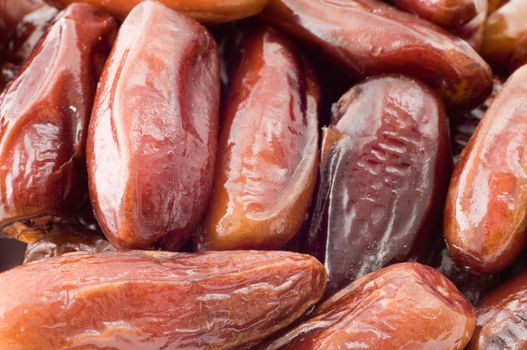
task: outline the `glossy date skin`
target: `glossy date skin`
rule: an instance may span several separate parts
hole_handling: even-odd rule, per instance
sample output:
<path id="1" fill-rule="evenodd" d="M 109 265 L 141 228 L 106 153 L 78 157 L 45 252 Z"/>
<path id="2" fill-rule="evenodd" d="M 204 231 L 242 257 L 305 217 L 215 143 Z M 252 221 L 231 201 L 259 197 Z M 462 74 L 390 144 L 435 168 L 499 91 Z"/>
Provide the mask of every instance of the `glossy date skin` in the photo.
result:
<path id="1" fill-rule="evenodd" d="M 308 350 L 343 349 L 341 350 L 366 349 L 374 350 L 397 349 L 401 350 L 428 349 L 462 350 L 469 341 L 475 326 L 476 315 L 471 305 L 447 278 L 432 268 L 415 263 L 404 263 L 391 266 L 362 277 L 319 306 L 309 320 L 301 324 L 282 337 L 260 348 L 262 350 L 292 350 L 297 349 Z"/>
<path id="2" fill-rule="evenodd" d="M 482 50 L 482 55 L 492 66 L 496 71 L 502 74 L 508 74 L 513 72 L 518 68 L 527 62 L 527 20 L 527 2 L 520 0 L 512 0 L 501 7 L 489 16 L 486 22 L 484 34 L 484 38 Z"/>
<path id="3" fill-rule="evenodd" d="M 489 67 L 467 43 L 436 26 L 422 19 L 375 0 L 273 0 L 263 14 L 265 20 L 301 40 L 310 44 L 332 58 L 355 76 L 361 78 L 384 73 L 401 73 L 421 79 L 440 92 L 447 104 L 453 107 L 471 108 L 483 101 L 492 89 L 492 73 Z"/>
<path id="4" fill-rule="evenodd" d="M 487 0 L 401 0 L 391 0 L 396 6 L 406 11 L 414 13 L 421 17 L 446 29 L 456 29 L 469 22 L 478 15 L 485 4 Z"/>
<path id="5" fill-rule="evenodd" d="M 2 48 L 9 36 L 15 28 L 19 21 L 21 21 L 24 16 L 43 5 L 42 0 L 0 0 L 0 48 Z"/>
<path id="6" fill-rule="evenodd" d="M 160 0 L 160 2 L 182 14 L 189 16 L 203 23 L 210 24 L 215 24 L 234 21 L 240 19 L 256 15 L 266 6 L 269 0 L 223 0 L 219 1 L 215 0 Z M 133 7 L 145 0 L 82 0 L 101 8 L 119 18 L 124 20 Z M 77 0 L 47 0 L 48 2 L 60 7 L 67 5 Z"/>
<path id="7" fill-rule="evenodd" d="M 469 22 L 453 31 L 453 33 L 463 39 L 473 47 L 477 52 L 481 51 L 483 43 L 485 23 L 488 15 L 488 1 L 483 1 L 479 7 L 477 15 Z"/>
<path id="8" fill-rule="evenodd" d="M 525 101 L 527 97 L 527 67 L 523 67 L 514 73 L 505 84 L 502 91 L 494 100 L 462 154 L 452 176 L 446 205 L 444 224 L 445 236 L 450 252 L 458 264 L 479 273 L 488 274 L 499 272 L 512 263 L 525 246 L 527 225 L 527 176 L 523 170 L 526 166 L 525 147 L 527 140 L 527 123 L 525 119 L 527 108 Z"/>
<path id="9" fill-rule="evenodd" d="M 308 232 L 307 251 L 325 263 L 330 278 L 329 293 L 334 292 L 359 277 L 391 263 L 405 261 L 415 256 L 428 235 L 435 226 L 446 192 L 451 163 L 447 123 L 443 105 L 433 92 L 423 84 L 409 78 L 398 76 L 388 76 L 370 79 L 347 92 L 334 107 L 333 122 L 324 132 L 322 147 L 319 184 Z"/>
<path id="10" fill-rule="evenodd" d="M 147 248 L 159 241 L 166 250 L 176 250 L 186 242 L 205 211 L 212 186 L 214 161 L 216 152 L 220 89 L 219 56 L 215 42 L 205 28 L 195 21 L 168 8 L 158 2 L 149 1 L 136 6 L 122 25 L 100 81 L 94 105 L 87 144 L 87 158 L 90 198 L 98 221 L 104 233 L 114 246 L 124 249 Z"/>
<path id="11" fill-rule="evenodd" d="M 15 222 L 45 215 L 63 217 L 71 215 L 87 196 L 85 173 L 85 147 L 88 122 L 98 77 L 116 31 L 116 24 L 112 18 L 100 12 L 90 5 L 78 3 L 70 6 L 60 13 L 53 24 L 39 42 L 22 68 L 0 96 L 0 202 L 0 227 L 4 228 Z"/>
<path id="12" fill-rule="evenodd" d="M 324 267 L 311 256 L 285 252 L 234 251 L 197 254 L 131 251 L 122 253 L 111 252 L 92 254 L 74 253 L 33 263 L 16 268 L 0 275 L 0 348 L 12 350 L 105 349 L 127 350 L 190 349 L 236 349 L 246 347 L 287 326 L 317 302 L 322 296 L 326 281 Z"/>
<path id="13" fill-rule="evenodd" d="M 318 161 L 318 115 L 319 89 L 312 69 L 290 44 L 272 29 L 262 28 L 246 36 L 242 44 L 240 63 L 231 80 L 224 108 L 225 113 L 219 145 L 215 184 L 203 230 L 197 237 L 199 249 L 210 250 L 255 249 L 279 249 L 297 233 L 304 221 L 316 180 Z"/>
<path id="14" fill-rule="evenodd" d="M 525 321 L 527 317 L 527 271 L 524 271 L 498 287 L 483 299 L 477 308 L 477 326 L 472 340 L 468 350 L 487 350 L 494 349 L 521 350 L 527 348 L 527 325 Z"/>
<path id="15" fill-rule="evenodd" d="M 26 59 L 30 54 L 42 36 L 43 36 L 52 20 L 59 11 L 51 6 L 44 5 L 28 14 L 18 23 L 14 32 L 10 37 L 0 54 L 0 90 L 2 90 L 9 81 L 12 80 Z"/>

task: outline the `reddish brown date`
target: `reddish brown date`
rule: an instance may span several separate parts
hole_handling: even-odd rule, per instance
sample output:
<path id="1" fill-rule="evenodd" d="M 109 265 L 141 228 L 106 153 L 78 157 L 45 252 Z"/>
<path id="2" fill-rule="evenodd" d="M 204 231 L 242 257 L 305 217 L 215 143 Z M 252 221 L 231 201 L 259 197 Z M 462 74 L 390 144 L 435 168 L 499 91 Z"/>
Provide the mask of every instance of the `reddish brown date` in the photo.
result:
<path id="1" fill-rule="evenodd" d="M 527 2 L 523 0 L 511 0 L 489 16 L 486 22 L 484 36 L 482 51 L 482 55 L 493 67 L 498 72 L 504 74 L 511 73 L 516 69 L 527 62 Z"/>
<path id="2" fill-rule="evenodd" d="M 413 262 L 394 265 L 362 277 L 319 306 L 309 320 L 301 324 L 282 337 L 261 348 L 268 350 L 301 349 L 305 350 L 348 349 L 365 349 L 376 350 L 397 349 L 401 350 L 428 349 L 462 350 L 469 341 L 474 330 L 476 315 L 471 305 L 447 278 L 432 268 Z"/>
<path id="3" fill-rule="evenodd" d="M 201 22 L 209 24 L 228 22 L 258 14 L 267 4 L 269 0 L 166 0 L 159 0 L 165 5 L 181 13 L 191 17 Z M 124 19 L 134 6 L 145 0 L 82 0 L 101 8 L 118 17 Z M 63 6 L 79 0 L 46 0 L 58 6 Z"/>
<path id="4" fill-rule="evenodd" d="M 474 106 L 483 101 L 490 92 L 492 85 L 492 73 L 489 67 L 467 43 L 424 20 L 375 0 L 273 0 L 263 14 L 266 20 L 298 38 L 311 44 L 333 58 L 354 75 L 361 78 L 382 73 L 400 73 L 410 75 L 423 80 L 439 91 L 449 105 L 468 107 Z"/>
<path id="5" fill-rule="evenodd" d="M 216 150 L 220 92 L 219 57 L 215 42 L 205 28 L 195 21 L 168 8 L 158 2 L 149 1 L 136 6 L 122 25 L 98 87 L 88 138 L 87 157 L 90 196 L 97 219 L 107 238 L 118 248 L 146 248 L 161 240 L 165 249 L 176 250 L 186 242 L 205 211 L 212 186 L 214 159 Z"/>
<path id="6" fill-rule="evenodd" d="M 478 313 L 476 330 L 468 350 L 493 350 L 495 349 L 522 350 L 527 348 L 527 271 L 526 270 L 500 286 L 484 298 L 477 308 Z"/>
<path id="7" fill-rule="evenodd" d="M 19 21 L 21 21 L 24 16 L 43 5 L 42 0 L 0 0 L 0 49 L 4 45 L 6 40 L 15 28 Z"/>
<path id="8" fill-rule="evenodd" d="M 208 250 L 249 249 L 279 249 L 295 235 L 303 224 L 315 184 L 318 161 L 318 122 L 317 113 L 319 97 L 319 90 L 313 71 L 288 42 L 271 29 L 261 29 L 245 37 L 242 47 L 240 63 L 231 80 L 225 106 L 224 122 L 219 144 L 215 184 L 203 230 L 197 238 L 200 248 Z"/>
<path id="9" fill-rule="evenodd" d="M 26 15 L 19 23 L 2 50 L 0 50 L 0 91 L 13 78 L 36 45 L 47 29 L 51 21 L 59 11 L 51 6 L 44 5 Z"/>
<path id="10" fill-rule="evenodd" d="M 434 227 L 445 196 L 451 164 L 447 121 L 442 103 L 426 86 L 409 78 L 393 76 L 370 79 L 347 92 L 334 107 L 333 122 L 324 132 L 320 170 L 320 181 L 311 219 L 307 241 L 307 251 L 324 261 L 330 277 L 329 290 L 334 292 L 362 275 L 376 270 L 391 263 L 405 261 L 414 256 L 429 233 Z"/>
<path id="11" fill-rule="evenodd" d="M 457 263 L 480 273 L 496 273 L 511 264 L 525 246 L 527 225 L 527 183 L 525 149 L 527 142 L 527 122 L 525 118 L 527 114 L 527 65 L 516 72 L 505 84 L 502 91 L 494 100 L 462 154 L 452 176 L 445 212 L 445 236 L 449 249 Z"/>
<path id="12" fill-rule="evenodd" d="M 414 13 L 427 20 L 447 29 L 456 29 L 469 22 L 478 15 L 486 4 L 487 0 L 392 0 L 390 1 L 403 10 Z"/>
<path id="13" fill-rule="evenodd" d="M 31 263 L 0 274 L 0 348 L 12 350 L 101 349 L 140 350 L 177 349 L 240 349 L 259 341 L 294 321 L 319 300 L 325 287 L 326 275 L 323 266 L 315 259 L 306 255 L 284 252 L 232 251 L 197 254 L 133 251 L 120 253 L 112 252 L 94 254 L 76 253 Z"/>
<path id="14" fill-rule="evenodd" d="M 488 4 L 486 0 L 482 2 L 481 1 L 481 5 L 475 18 L 466 24 L 459 28 L 454 31 L 454 34 L 462 38 L 474 48 L 478 52 L 480 52 L 483 44 L 483 41 L 485 24 L 488 14 Z"/>
<path id="15" fill-rule="evenodd" d="M 19 73 L 0 96 L 0 188 L 0 227 L 4 227 L 16 221 L 45 215 L 58 216 L 69 216 L 80 205 L 87 194 L 85 174 L 85 146 L 89 115 L 99 74 L 115 33 L 116 25 L 112 18 L 99 12 L 89 4 L 74 4 L 62 11 L 53 24 L 39 42 Z"/>

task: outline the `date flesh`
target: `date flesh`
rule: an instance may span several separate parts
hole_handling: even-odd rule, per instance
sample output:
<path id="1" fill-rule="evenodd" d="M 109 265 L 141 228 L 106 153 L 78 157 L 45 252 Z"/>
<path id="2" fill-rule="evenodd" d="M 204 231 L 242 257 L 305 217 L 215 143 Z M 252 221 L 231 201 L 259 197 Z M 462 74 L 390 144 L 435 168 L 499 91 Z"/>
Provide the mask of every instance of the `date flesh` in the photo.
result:
<path id="1" fill-rule="evenodd" d="M 4 228 L 16 221 L 47 215 L 56 216 L 67 216 L 73 213 L 87 196 L 85 173 L 85 147 L 88 122 L 98 77 L 115 33 L 116 24 L 112 18 L 99 12 L 90 5 L 78 3 L 70 6 L 61 12 L 34 49 L 21 70 L 0 96 L 0 203 L 0 228 Z"/>
<path id="2" fill-rule="evenodd" d="M 216 45 L 209 33 L 199 23 L 168 8 L 158 2 L 146 1 L 135 7 L 122 25 L 111 54 L 104 69 L 96 95 L 89 132 L 87 148 L 88 175 L 91 201 L 98 221 L 106 237 L 119 249 L 147 248 L 159 241 L 166 250 L 176 250 L 186 242 L 202 217 L 207 206 L 212 185 L 214 161 L 216 150 L 220 92 L 219 57 Z"/>
<path id="3" fill-rule="evenodd" d="M 243 249 L 280 249 L 298 232 L 304 221 L 315 185 L 318 160 L 318 115 L 319 89 L 311 67 L 297 54 L 292 46 L 276 32 L 268 28 L 262 28 L 246 36 L 242 44 L 240 63 L 230 82 L 224 109 L 225 113 L 219 145 L 215 184 L 203 230 L 197 238 L 199 249 L 212 250 Z"/>
<path id="4" fill-rule="evenodd" d="M 445 238 L 452 256 L 458 264 L 479 273 L 488 274 L 499 272 L 512 263 L 526 245 L 527 235 L 527 176 L 524 170 L 526 166 L 525 149 L 527 142 L 527 106 L 524 102 L 527 98 L 527 65 L 513 74 L 505 84 L 501 93 L 497 95 L 462 154 L 451 179 L 444 219 Z"/>
<path id="5" fill-rule="evenodd" d="M 12 350 L 103 349 L 140 349 L 144 350 L 173 349 L 227 349 L 242 348 L 257 342 L 294 321 L 319 300 L 325 287 L 326 275 L 323 266 L 312 257 L 295 253 L 279 252 L 235 251 L 198 254 L 130 251 L 132 252 L 76 253 L 31 263 L 0 274 L 0 348 Z"/>
<path id="6" fill-rule="evenodd" d="M 469 341 L 475 326 L 476 315 L 471 305 L 447 278 L 432 268 L 415 263 L 403 263 L 391 266 L 362 277 L 319 306 L 310 319 L 295 328 L 282 337 L 260 348 L 267 350 L 289 350 L 364 349 L 376 350 L 397 349 L 402 350 L 425 349 L 439 349 L 462 350 Z"/>
<path id="7" fill-rule="evenodd" d="M 397 73 L 410 75 L 423 80 L 441 93 L 447 104 L 453 107 L 469 108 L 478 105 L 490 94 L 492 86 L 492 70 L 467 43 L 425 20 L 398 10 L 377 0 L 273 0 L 263 14 L 267 21 L 330 56 L 355 76 L 361 78 L 383 73 Z"/>
<path id="8" fill-rule="evenodd" d="M 330 278 L 329 291 L 334 292 L 362 275 L 376 270 L 394 262 L 402 262 L 414 257 L 438 221 L 438 214 L 444 201 L 451 164 L 447 121 L 442 103 L 426 86 L 411 79 L 397 76 L 374 78 L 354 87 L 334 106 L 333 123 L 324 131 L 318 191 L 312 214 L 307 240 L 307 251 L 325 263 Z"/>

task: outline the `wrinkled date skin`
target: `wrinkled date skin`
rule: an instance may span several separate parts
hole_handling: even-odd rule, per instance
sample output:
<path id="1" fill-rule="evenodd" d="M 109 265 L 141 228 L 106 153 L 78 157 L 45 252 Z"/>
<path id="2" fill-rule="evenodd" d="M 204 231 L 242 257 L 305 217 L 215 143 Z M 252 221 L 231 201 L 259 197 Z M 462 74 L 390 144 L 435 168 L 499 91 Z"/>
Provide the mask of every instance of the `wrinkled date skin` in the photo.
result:
<path id="1" fill-rule="evenodd" d="M 84 155 L 88 122 L 98 77 L 116 31 L 116 24 L 112 18 L 100 12 L 90 5 L 79 3 L 70 6 L 60 13 L 48 31 L 41 39 L 20 71 L 0 96 L 0 203 L 0 227 L 5 227 L 16 221 L 45 215 L 68 216 L 81 204 L 87 193 Z"/>
<path id="2" fill-rule="evenodd" d="M 527 318 L 527 271 L 526 270 L 500 286 L 484 298 L 477 308 L 478 313 L 476 330 L 468 350 L 492 350 L 497 349 L 518 350 L 522 350 L 527 348 L 527 324 L 525 321 Z"/>
<path id="3" fill-rule="evenodd" d="M 447 103 L 453 107 L 472 107 L 480 103 L 490 94 L 492 86 L 492 73 L 490 68 L 466 42 L 449 34 L 440 28 L 422 19 L 375 0 L 272 0 L 263 15 L 266 20 L 294 36 L 313 45 L 337 61 L 352 74 L 361 78 L 383 73 L 400 73 L 410 75 L 423 80 L 439 91 Z"/>
<path id="4" fill-rule="evenodd" d="M 478 15 L 486 4 L 487 0 L 402 0 L 392 0 L 390 1 L 403 10 L 414 13 L 425 19 L 438 25 L 446 29 L 456 29 L 469 22 Z"/>
<path id="5" fill-rule="evenodd" d="M 318 122 L 317 113 L 319 97 L 319 89 L 312 70 L 302 58 L 298 56 L 288 42 L 271 29 L 260 29 L 244 38 L 240 63 L 231 81 L 225 107 L 225 115 L 219 149 L 215 184 L 202 234 L 197 238 L 200 249 L 213 250 L 246 249 L 279 249 L 297 233 L 304 221 L 316 180 L 318 161 Z"/>
<path id="6" fill-rule="evenodd" d="M 11 33 L 15 28 L 18 22 L 21 21 L 24 16 L 43 5 L 42 0 L 0 0 L 0 49 L 5 43 L 5 42 Z"/>
<path id="7" fill-rule="evenodd" d="M 527 225 L 527 183 L 525 149 L 527 142 L 527 106 L 524 102 L 527 98 L 527 66 L 517 71 L 505 84 L 502 91 L 494 100 L 462 154 L 452 176 L 446 205 L 444 226 L 446 239 L 449 249 L 457 263 L 480 273 L 490 274 L 498 272 L 511 264 L 525 246 Z"/>
<path id="8" fill-rule="evenodd" d="M 318 191 L 312 214 L 307 241 L 307 251 L 324 261 L 330 277 L 329 291 L 334 292 L 362 275 L 376 270 L 391 263 L 405 261 L 415 256 L 422 244 L 437 222 L 437 215 L 444 202 L 451 166 L 447 121 L 442 103 L 426 86 L 411 79 L 397 76 L 389 76 L 371 79 L 353 88 L 341 98 L 334 108 L 333 123 L 324 131 Z"/>
<path id="9" fill-rule="evenodd" d="M 166 7 L 160 3 L 147 1 L 137 6 L 129 15 L 121 27 L 113 49 L 103 72 L 96 97 L 88 136 L 87 155 L 90 196 L 97 219 L 106 237 L 118 248 L 146 248 L 162 239 L 164 249 L 176 250 L 186 242 L 205 211 L 211 191 L 217 139 L 220 89 L 219 56 L 215 42 L 206 30 L 197 22 Z"/>
<path id="10" fill-rule="evenodd" d="M 181 13 L 191 17 L 203 23 L 210 24 L 215 24 L 234 21 L 243 18 L 253 16 L 261 12 L 267 4 L 269 0 L 170 0 L 159 0 L 165 5 Z M 88 2 L 105 10 L 123 20 L 134 7 L 145 0 L 82 0 Z M 60 7 L 79 0 L 47 0 L 48 2 Z"/>
<path id="11" fill-rule="evenodd" d="M 454 30 L 454 34 L 462 38 L 468 43 L 478 52 L 480 52 L 482 48 L 483 42 L 485 24 L 488 14 L 488 5 L 487 1 L 483 1 L 478 9 L 478 13 L 476 17 L 469 22 L 458 29 Z"/>
<path id="12" fill-rule="evenodd" d="M 40 39 L 46 31 L 51 21 L 59 11 L 51 6 L 44 5 L 26 15 L 16 27 L 16 29 L 7 42 L 0 54 L 0 90 L 2 90 L 5 86 L 16 74 L 26 59 L 30 54 Z"/>
<path id="13" fill-rule="evenodd" d="M 76 226 L 65 224 L 56 224 L 44 232 L 40 238 L 28 243 L 25 253 L 24 259 L 24 263 L 30 262 L 63 255 L 72 252 L 85 252 L 92 253 L 108 251 L 112 251 L 116 249 L 106 240 L 95 232 Z"/>
<path id="14" fill-rule="evenodd" d="M 10 350 L 113 349 L 122 350 L 195 349 L 237 349 L 257 342 L 294 321 L 321 298 L 326 282 L 324 267 L 311 256 L 285 252 L 234 251 L 197 254 L 131 251 L 118 253 L 110 252 L 92 254 L 76 253 L 31 263 L 0 274 L 0 348 Z"/>
<path id="15" fill-rule="evenodd" d="M 471 305 L 447 278 L 432 268 L 415 263 L 404 263 L 394 265 L 362 277 L 319 306 L 309 320 L 301 324 L 282 337 L 260 348 L 267 350 L 313 350 L 340 349 L 344 350 L 363 349 L 376 350 L 397 349 L 402 350 L 429 349 L 462 350 L 469 341 L 475 327 L 476 315 Z"/>
<path id="16" fill-rule="evenodd" d="M 482 51 L 482 55 L 493 67 L 498 72 L 504 74 L 511 73 L 522 65 L 527 63 L 527 2 L 523 0 L 512 0 L 490 15 L 486 21 Z"/>

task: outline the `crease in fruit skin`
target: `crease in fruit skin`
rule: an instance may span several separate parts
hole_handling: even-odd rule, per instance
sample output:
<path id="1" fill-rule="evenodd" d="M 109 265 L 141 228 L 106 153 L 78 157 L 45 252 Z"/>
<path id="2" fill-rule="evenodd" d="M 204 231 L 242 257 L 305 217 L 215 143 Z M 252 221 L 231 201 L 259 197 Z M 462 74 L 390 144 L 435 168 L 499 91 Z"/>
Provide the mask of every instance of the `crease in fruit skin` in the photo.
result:
<path id="1" fill-rule="evenodd" d="M 492 74 L 490 68 L 472 48 L 462 40 L 449 34 L 440 28 L 415 16 L 402 12 L 386 4 L 372 0 L 337 1 L 321 0 L 312 1 L 302 0 L 273 0 L 262 15 L 265 20 L 319 50 L 336 61 L 353 76 L 361 78 L 384 73 L 401 73 L 415 77 L 428 83 L 442 95 L 447 104 L 455 108 L 465 108 L 477 105 L 490 93 L 492 85 Z"/>
<path id="2" fill-rule="evenodd" d="M 99 87 L 91 123 L 88 144 L 88 170 L 91 200 L 104 233 L 113 244 L 121 248 L 146 248 L 158 242 L 167 250 L 177 250 L 187 239 L 205 210 L 211 186 L 217 134 L 219 105 L 219 80 L 218 53 L 215 43 L 204 27 L 191 19 L 177 13 L 156 2 L 144 2 L 134 9 L 123 24 Z"/>
<path id="3" fill-rule="evenodd" d="M 319 92 L 314 74 L 303 57 L 299 56 L 293 46 L 272 29 L 261 27 L 246 36 L 241 45 L 241 61 L 231 80 L 225 107 L 225 120 L 220 141 L 218 161 L 216 165 L 217 176 L 203 231 L 198 234 L 196 240 L 200 249 L 238 249 L 257 248 L 262 249 L 279 248 L 295 235 L 302 224 L 314 186 L 316 166 L 318 159 L 318 123 L 317 112 Z"/>
<path id="4" fill-rule="evenodd" d="M 326 275 L 322 265 L 313 258 L 306 255 L 284 252 L 235 251 L 197 254 L 131 251 L 118 253 L 112 252 L 93 254 L 75 253 L 28 264 L 0 275 L 4 291 L 0 298 L 0 346 L 11 345 L 10 350 L 27 349 L 38 345 L 39 349 L 68 349 L 74 345 L 82 349 L 105 349 L 110 348 L 159 349 L 160 344 L 169 348 L 199 348 L 222 349 L 236 348 L 256 342 L 293 321 L 319 300 L 325 287 Z M 16 296 L 20 287 L 27 291 L 22 297 Z"/>
<path id="5" fill-rule="evenodd" d="M 330 275 L 329 290 L 330 294 L 356 278 L 394 262 L 403 261 L 415 257 L 435 223 L 445 195 L 451 161 L 446 120 L 443 107 L 439 99 L 423 85 L 411 79 L 399 76 L 384 76 L 370 79 L 347 92 L 334 107 L 332 124 L 324 130 L 318 192 L 310 220 L 306 241 L 306 250 L 324 262 Z"/>
<path id="6" fill-rule="evenodd" d="M 498 272 L 511 264 L 525 245 L 527 225 L 527 211 L 523 203 L 527 202 L 527 173 L 525 169 L 525 142 L 527 138 L 527 126 L 523 121 L 523 115 L 527 113 L 523 99 L 527 92 L 525 81 L 527 76 L 527 68 L 523 67 L 510 77 L 500 94 L 495 98 L 462 154 L 451 180 L 444 221 L 445 235 L 449 248 L 456 262 L 477 272 L 487 274 Z"/>
<path id="7" fill-rule="evenodd" d="M 91 6 L 84 4 L 74 4 L 59 14 L 40 40 L 19 72 L 0 96 L 0 153 L 4 159 L 0 168 L 0 226 L 4 227 L 18 220 L 49 215 L 67 216 L 81 204 L 87 193 L 83 176 L 84 162 L 84 148 L 88 119 L 99 70 L 113 37 L 117 25 L 110 17 L 99 13 Z M 67 96 L 59 95 L 62 89 L 68 90 Z M 83 22 L 82 28 L 77 24 Z"/>

